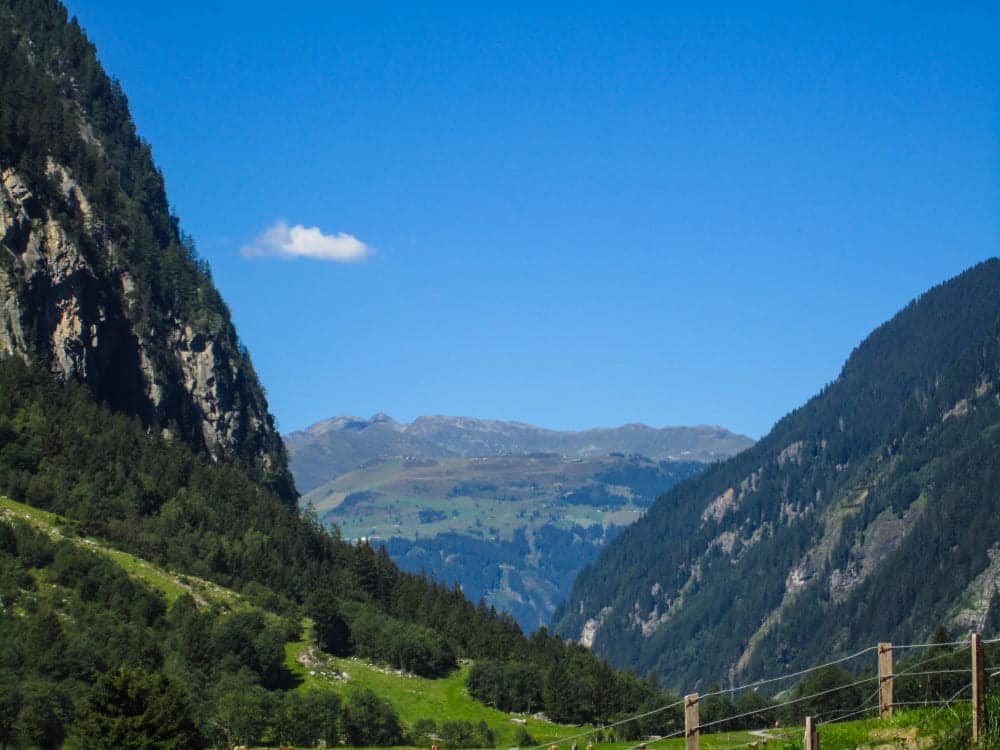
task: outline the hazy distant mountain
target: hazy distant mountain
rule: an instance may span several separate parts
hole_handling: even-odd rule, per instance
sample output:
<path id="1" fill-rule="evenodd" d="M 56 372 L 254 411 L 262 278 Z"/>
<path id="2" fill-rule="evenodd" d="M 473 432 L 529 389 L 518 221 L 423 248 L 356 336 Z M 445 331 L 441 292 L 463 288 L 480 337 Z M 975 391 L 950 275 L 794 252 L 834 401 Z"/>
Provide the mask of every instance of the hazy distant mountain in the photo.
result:
<path id="1" fill-rule="evenodd" d="M 292 455 L 293 472 L 300 492 L 306 493 L 323 483 L 362 465 L 371 459 L 408 456 L 425 458 L 474 457 L 552 453 L 568 457 L 604 456 L 612 453 L 639 454 L 651 459 L 708 463 L 728 457 L 754 444 L 751 439 L 720 427 L 710 426 L 653 428 L 642 424 L 630 424 L 615 428 L 600 428 L 576 432 L 549 430 L 522 423 L 447 416 L 423 416 L 408 424 L 400 423 L 381 413 L 366 420 L 349 416 L 340 416 L 318 422 L 305 429 L 286 435 L 286 443 Z"/>
<path id="2" fill-rule="evenodd" d="M 642 514 L 658 495 L 717 460 L 752 444 L 751 440 L 717 427 L 653 428 L 641 425 L 573 432 L 545 430 L 525 424 L 456 417 L 423 417 L 404 425 L 380 413 L 367 420 L 347 416 L 326 420 L 287 437 L 297 484 L 304 492 L 303 505 L 311 504 L 325 524 L 336 524 L 347 538 L 368 538 L 384 544 L 403 569 L 433 573 L 440 580 L 459 583 L 472 600 L 484 598 L 498 609 L 512 614 L 526 630 L 547 623 L 555 607 L 567 594 L 577 571 L 594 558 L 601 547 Z"/>

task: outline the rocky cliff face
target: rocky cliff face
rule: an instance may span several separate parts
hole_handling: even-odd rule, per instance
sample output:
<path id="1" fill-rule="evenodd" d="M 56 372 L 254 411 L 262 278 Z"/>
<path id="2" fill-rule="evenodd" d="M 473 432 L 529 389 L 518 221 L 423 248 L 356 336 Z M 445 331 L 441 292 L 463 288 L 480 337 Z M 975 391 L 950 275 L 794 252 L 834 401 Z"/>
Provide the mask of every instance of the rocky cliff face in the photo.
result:
<path id="1" fill-rule="evenodd" d="M 136 415 L 148 426 L 188 440 L 220 460 L 229 457 L 248 459 L 248 466 L 263 477 L 284 473 L 284 458 L 267 405 L 254 376 L 228 325 L 215 332 L 202 330 L 176 315 L 167 315 L 165 328 L 143 331 L 135 322 L 138 291 L 136 281 L 84 192 L 65 167 L 50 160 L 47 170 L 68 205 L 76 205 L 85 236 L 77 236 L 58 213 L 38 200 L 15 168 L 0 169 L 0 235 L 3 239 L 3 270 L 0 274 L 0 352 L 43 363 L 61 379 L 87 382 L 96 398 L 119 410 Z"/>
<path id="2" fill-rule="evenodd" d="M 177 218 L 170 216 L 161 177 L 152 162 L 149 149 L 135 134 L 123 94 L 99 67 L 92 48 L 74 22 L 57 31 L 30 14 L 31 4 L 0 7 L 7 29 L 0 28 L 0 63 L 11 76 L 2 82 L 0 119 L 11 115 L 13 126 L 0 129 L 0 353 L 41 363 L 61 379 L 85 382 L 97 400 L 138 418 L 150 429 L 187 441 L 217 460 L 234 460 L 291 502 L 296 496 L 283 449 L 259 383 L 205 265 L 179 231 Z M 66 13 L 54 5 L 44 13 Z"/>

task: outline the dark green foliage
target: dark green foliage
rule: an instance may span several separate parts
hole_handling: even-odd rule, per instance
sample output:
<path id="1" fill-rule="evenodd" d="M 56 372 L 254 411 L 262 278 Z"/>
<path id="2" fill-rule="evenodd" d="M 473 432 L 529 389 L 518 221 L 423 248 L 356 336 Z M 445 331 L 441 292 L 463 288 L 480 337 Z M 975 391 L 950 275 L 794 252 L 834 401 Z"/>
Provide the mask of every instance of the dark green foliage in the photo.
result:
<path id="1" fill-rule="evenodd" d="M 202 741 L 192 719 L 192 710 L 184 694 L 176 684 L 162 673 L 150 675 L 128 667 L 121 667 L 117 671 L 101 675 L 79 710 L 73 732 L 72 744 L 84 750 L 100 750 L 111 747 L 127 750 L 183 750 L 201 745 Z"/>
<path id="2" fill-rule="evenodd" d="M 699 702 L 699 717 L 701 724 L 709 726 L 712 732 L 727 731 L 737 728 L 729 718 L 737 714 L 735 705 L 727 693 L 719 693 L 720 687 L 716 682 L 708 686 L 707 693 Z"/>
<path id="3" fill-rule="evenodd" d="M 272 711 L 273 697 L 258 684 L 250 673 L 244 672 L 223 675 L 212 687 L 210 695 L 210 710 L 207 717 L 207 725 L 210 729 L 210 735 L 225 742 L 227 747 L 232 747 L 236 744 L 245 745 L 253 745 L 258 743 L 268 724 Z"/>
<path id="4" fill-rule="evenodd" d="M 560 659 L 550 666 L 545 675 L 543 691 L 546 713 L 554 721 L 565 723 L 581 723 L 596 718 L 606 722 L 615 712 L 614 698 L 615 694 L 613 673 L 606 664 L 597 660 L 587 651 L 581 647 L 570 647 L 565 658 Z"/>
<path id="5" fill-rule="evenodd" d="M 429 628 L 390 618 L 366 608 L 355 617 L 351 624 L 351 636 L 355 652 L 360 656 L 392 665 L 405 672 L 410 672 L 427 677 L 443 676 L 456 667 L 455 656 L 447 642 Z"/>
<path id="6" fill-rule="evenodd" d="M 338 734 L 342 713 L 341 700 L 337 694 L 329 690 L 314 689 L 303 692 L 287 692 L 276 719 L 276 732 L 278 739 L 296 746 L 315 746 L 318 739 L 324 741 L 327 747 L 334 747 L 339 739 Z"/>
<path id="7" fill-rule="evenodd" d="M 227 456 L 290 503 L 296 497 L 285 454 L 249 357 L 237 338 L 228 309 L 213 284 L 208 267 L 169 211 L 162 175 L 153 162 L 150 146 L 137 136 L 122 87 L 103 72 L 91 43 L 57 0 L 0 0 L 0 169 L 14 168 L 35 198 L 27 205 L 32 219 L 55 218 L 104 284 L 89 278 L 79 295 L 82 308 L 101 307 L 106 336 L 115 342 L 88 355 L 88 384 L 97 400 L 152 425 L 167 427 L 200 451 L 206 449 L 196 405 L 183 386 L 180 364 L 162 335 L 181 321 L 196 333 L 195 346 L 213 341 L 224 366 L 219 372 L 236 372 L 225 406 L 235 411 L 236 455 Z M 30 355 L 46 358 L 52 314 L 43 304 L 44 289 L 25 289 L 26 328 Z M 50 171 L 50 163 L 65 167 L 86 196 L 92 212 L 86 217 L 74 197 L 67 197 Z M 164 400 L 155 410 L 141 384 L 139 346 L 141 339 L 146 363 L 155 369 Z M 30 227 L 16 223 L 2 240 L 7 248 L 5 265 L 22 252 Z M 132 289 L 125 298 L 118 276 L 127 271 Z M 250 414 L 258 414 L 266 424 L 253 431 Z"/>
<path id="8" fill-rule="evenodd" d="M 212 661 L 227 672 L 238 672 L 242 670 L 257 675 L 264 686 L 276 687 L 281 683 L 283 675 L 284 643 L 285 639 L 283 629 L 278 625 L 267 625 L 259 611 L 239 611 L 216 618 L 210 636 L 209 646 L 212 654 Z"/>
<path id="9" fill-rule="evenodd" d="M 877 685 L 877 678 L 860 685 L 855 684 L 861 679 L 836 666 L 829 666 L 815 671 L 806 676 L 794 691 L 795 698 L 806 698 L 790 706 L 792 718 L 785 723 L 803 723 L 805 716 L 811 716 L 818 721 L 830 721 L 855 712 Z"/>
<path id="10" fill-rule="evenodd" d="M 329 589 L 320 589 L 311 594 L 306 604 L 306 612 L 313 620 L 314 637 L 316 641 L 325 652 L 336 656 L 345 656 L 351 652 L 351 633 L 347 622 L 341 614 L 333 592 Z"/>
<path id="11" fill-rule="evenodd" d="M 536 739 L 532 736 L 524 726 L 520 725 L 516 727 L 514 734 L 514 745 L 517 747 L 530 747 L 536 745 L 537 743 Z"/>
<path id="12" fill-rule="evenodd" d="M 496 743 L 496 738 L 493 732 L 483 720 L 477 723 L 465 720 L 443 722 L 438 733 L 441 739 L 441 746 L 448 748 L 493 748 Z"/>
<path id="13" fill-rule="evenodd" d="M 380 746 L 385 747 L 401 744 L 403 737 L 402 728 L 392 705 L 381 699 L 371 691 L 364 689 L 354 689 L 349 695 L 343 718 L 343 730 L 349 744 L 357 746 Z"/>
<path id="14" fill-rule="evenodd" d="M 19 745 L 30 747 L 36 746 L 45 750 L 54 750 L 62 746 L 72 715 L 72 705 L 67 684 L 48 680 L 32 679 L 23 681 L 18 687 L 19 709 L 13 728 Z"/>
<path id="15" fill-rule="evenodd" d="M 780 616 L 761 636 L 740 676 L 749 679 L 806 667 L 825 657 L 843 655 L 885 640 L 901 643 L 921 641 L 947 616 L 965 588 L 989 563 L 988 551 L 1000 534 L 1000 403 L 996 397 L 1000 374 L 1000 261 L 991 259 L 925 294 L 876 331 L 852 355 L 838 378 L 804 406 L 785 417 L 757 445 L 685 482 L 661 497 L 643 518 L 606 547 L 597 562 L 579 575 L 569 599 L 554 619 L 558 632 L 578 637 L 584 623 L 610 607 L 595 641 L 595 651 L 615 664 L 657 674 L 685 691 L 700 682 L 727 677 L 763 623 L 785 603 Z M 806 561 L 803 586 L 789 606 L 786 585 L 791 571 Z M 834 580 L 851 580 L 851 571 L 870 570 L 874 555 L 881 563 L 861 581 L 838 589 Z M 670 618 L 650 635 L 633 620 L 659 618 L 670 608 Z M 891 538 L 885 528 L 903 530 L 869 555 L 863 567 L 866 540 Z"/>
<path id="16" fill-rule="evenodd" d="M 482 660 L 473 665 L 468 678 L 468 689 L 471 695 L 481 702 L 504 711 L 527 713 L 533 713 L 543 705 L 542 696 L 544 677 L 540 667 L 527 662 L 499 662 L 491 660 Z"/>

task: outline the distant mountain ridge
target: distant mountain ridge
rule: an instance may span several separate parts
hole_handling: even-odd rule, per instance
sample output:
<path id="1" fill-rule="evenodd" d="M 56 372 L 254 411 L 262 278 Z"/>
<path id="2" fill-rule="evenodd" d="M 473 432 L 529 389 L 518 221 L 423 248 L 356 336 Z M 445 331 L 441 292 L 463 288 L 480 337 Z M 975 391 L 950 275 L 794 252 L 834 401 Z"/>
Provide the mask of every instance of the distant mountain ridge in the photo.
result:
<path id="1" fill-rule="evenodd" d="M 741 680 L 798 668 L 821 656 L 837 657 L 883 641 L 912 642 L 928 638 L 939 623 L 957 634 L 979 629 L 994 634 L 1000 626 L 1000 260 L 991 259 L 924 293 L 856 347 L 838 378 L 803 406 L 786 416 L 752 448 L 675 487 L 603 550 L 594 565 L 581 571 L 567 600 L 554 617 L 553 630 L 586 644 L 616 665 L 656 674 L 672 686 L 692 689 L 712 681 Z"/>
<path id="2" fill-rule="evenodd" d="M 384 545 L 405 570 L 432 572 L 440 581 L 459 583 L 470 599 L 484 599 L 499 610 L 512 614 L 527 631 L 547 623 L 556 605 L 565 597 L 574 576 L 605 544 L 641 514 L 659 494 L 718 460 L 752 444 L 752 440 L 718 427 L 677 427 L 658 429 L 642 425 L 569 432 L 542 429 L 522 423 L 460 417 L 426 416 L 404 425 L 381 413 L 366 419 L 346 415 L 325 420 L 286 437 L 296 482 L 304 492 L 301 503 L 314 509 L 322 523 L 338 526 L 347 538 L 365 538 Z"/>
<path id="3" fill-rule="evenodd" d="M 350 416 L 333 417 L 287 435 L 285 440 L 292 457 L 292 470 L 300 490 L 305 494 L 320 484 L 376 458 L 412 456 L 423 458 L 479 457 L 549 453 L 578 458 L 610 455 L 614 453 L 643 455 L 651 459 L 709 463 L 727 457 L 754 444 L 752 439 L 717 426 L 673 427 L 655 428 L 640 424 L 630 424 L 615 428 L 598 428 L 581 431 L 557 431 L 517 422 L 446 416 L 422 416 L 409 423 L 399 423 L 382 412 L 367 419 Z"/>

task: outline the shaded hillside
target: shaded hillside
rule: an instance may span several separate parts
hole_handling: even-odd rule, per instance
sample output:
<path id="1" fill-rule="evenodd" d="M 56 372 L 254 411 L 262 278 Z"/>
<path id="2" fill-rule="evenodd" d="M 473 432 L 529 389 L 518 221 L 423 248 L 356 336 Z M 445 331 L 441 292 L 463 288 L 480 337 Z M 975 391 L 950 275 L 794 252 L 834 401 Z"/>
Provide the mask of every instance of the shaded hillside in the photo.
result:
<path id="1" fill-rule="evenodd" d="M 804 406 L 785 417 L 754 447 L 661 496 L 642 520 L 621 534 L 575 582 L 571 596 L 554 621 L 559 633 L 582 639 L 615 664 L 661 675 L 669 684 L 688 688 L 714 680 L 757 675 L 803 665 L 820 654 L 835 656 L 881 640 L 913 642 L 930 635 L 939 622 L 959 630 L 997 624 L 1000 533 L 1000 261 L 990 260 L 927 292 L 868 337 L 849 358 L 838 378 Z"/>
<path id="2" fill-rule="evenodd" d="M 169 702 L 169 719 L 221 742 L 219 726 L 242 726 L 236 737 L 270 742 L 294 736 L 310 713 L 293 691 L 298 681 L 281 658 L 285 644 L 300 642 L 305 616 L 311 620 L 316 649 L 435 679 L 450 674 L 464 657 L 530 678 L 505 691 L 505 710 L 539 710 L 561 722 L 605 721 L 673 701 L 654 685 L 614 671 L 591 654 L 542 631 L 526 639 L 512 618 L 472 603 L 456 588 L 399 571 L 386 554 L 366 544 L 348 544 L 249 479 L 236 467 L 195 455 L 186 445 L 147 434 L 140 423 L 93 404 L 82 385 L 60 383 L 12 358 L 0 362 L 0 493 L 63 518 L 39 514 L 65 538 L 46 539 L 5 513 L 0 518 L 0 610 L 0 741 L 22 746 L 55 745 L 67 734 L 97 737 L 123 709 L 117 691 L 134 691 Z M 337 718 L 322 731 L 357 745 L 413 744 L 389 701 L 351 694 L 327 707 Z M 255 611 L 242 613 L 237 602 L 201 592 L 213 583 L 239 592 Z M 107 560 L 127 563 L 142 581 L 130 581 Z M 148 738 L 160 724 L 131 727 Z M 389 734 L 371 735 L 364 728 L 394 727 Z M 493 700 L 470 686 L 470 694 L 483 701 Z M 566 674 L 574 674 L 573 692 L 566 691 Z M 35 716 L 49 716 L 42 727 L 32 723 Z M 297 706 L 290 720 L 282 707 Z"/>
<path id="3" fill-rule="evenodd" d="M 522 423 L 460 417 L 434 416 L 419 417 L 411 423 L 399 423 L 382 413 L 367 419 L 344 416 L 324 420 L 286 436 L 293 472 L 300 489 L 307 493 L 322 484 L 378 458 L 414 458 L 483 457 L 548 453 L 571 458 L 601 457 L 612 453 L 637 454 L 656 460 L 686 461 L 706 463 L 728 457 L 753 444 L 751 439 L 719 427 L 704 426 L 655 428 L 639 424 L 574 432 L 550 430 Z"/>
<path id="4" fill-rule="evenodd" d="M 63 379 L 85 382 L 97 401 L 139 418 L 146 425 L 179 437 L 218 459 L 234 460 L 292 502 L 295 494 L 284 451 L 248 354 L 239 342 L 229 314 L 191 240 L 180 232 L 178 219 L 170 213 L 161 174 L 152 161 L 150 147 L 137 136 L 123 91 L 100 67 L 93 46 L 55 0 L 0 0 L 0 313 L 0 351 L 43 365 Z"/>

